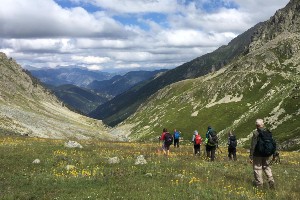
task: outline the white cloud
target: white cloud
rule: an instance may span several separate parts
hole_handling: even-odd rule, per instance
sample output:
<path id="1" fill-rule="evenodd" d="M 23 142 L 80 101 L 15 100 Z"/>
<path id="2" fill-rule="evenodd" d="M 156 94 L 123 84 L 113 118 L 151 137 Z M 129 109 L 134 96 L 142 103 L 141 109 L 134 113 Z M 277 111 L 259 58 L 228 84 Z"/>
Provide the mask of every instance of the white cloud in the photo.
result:
<path id="1" fill-rule="evenodd" d="M 103 70 L 103 67 L 98 65 L 89 65 L 85 68 L 88 68 L 90 70 Z"/>
<path id="2" fill-rule="evenodd" d="M 110 58 L 106 57 L 102 57 L 90 56 L 72 56 L 72 60 L 77 61 L 82 63 L 93 64 L 98 64 L 105 63 L 110 61 Z"/>
<path id="3" fill-rule="evenodd" d="M 204 54 L 212 51 L 222 45 L 226 44 L 237 35 L 245 31 L 257 23 L 268 19 L 274 14 L 276 10 L 285 6 L 289 0 L 276 1 L 272 0 L 234 0 L 238 8 L 229 8 L 219 7 L 214 10 L 203 10 L 203 3 L 213 3 L 208 0 L 97 0 L 68 0 L 76 3 L 76 7 L 63 7 L 58 4 L 60 0 L 8 0 L 1 1 L 0 14 L 0 51 L 7 53 L 23 65 L 31 65 L 37 67 L 48 67 L 78 65 L 95 70 L 113 68 L 158 67 L 174 67 Z M 82 3 L 98 6 L 99 11 L 89 12 L 83 8 Z M 162 14 L 163 18 L 155 18 L 155 13 Z M 229 5 L 230 0 L 224 0 L 222 4 Z M 118 21 L 118 17 L 123 19 Z"/>
<path id="4" fill-rule="evenodd" d="M 8 1 L 1 2 L 0 13 L 2 13 L 0 20 L 0 37 L 15 38 L 31 38 L 67 37 L 102 37 L 115 38 L 121 37 L 125 38 L 132 34 L 112 18 L 100 12 L 91 14 L 79 6 L 71 9 L 64 9 L 51 0 L 29 0 L 25 1 L 21 0 L 10 0 Z"/>

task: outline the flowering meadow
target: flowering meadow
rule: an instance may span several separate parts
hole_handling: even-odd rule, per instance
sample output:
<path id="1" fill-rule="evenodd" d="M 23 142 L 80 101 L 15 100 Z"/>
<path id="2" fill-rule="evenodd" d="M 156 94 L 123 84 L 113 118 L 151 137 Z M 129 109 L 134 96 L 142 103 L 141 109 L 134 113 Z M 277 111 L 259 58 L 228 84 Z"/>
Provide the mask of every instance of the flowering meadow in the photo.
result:
<path id="1" fill-rule="evenodd" d="M 300 156 L 299 152 L 280 152 L 281 163 L 272 165 L 273 174 L 276 182 L 276 190 L 270 190 L 267 185 L 258 190 L 252 186 L 252 165 L 249 163 L 247 149 L 238 148 L 238 161 L 229 161 L 227 157 L 227 149 L 221 147 L 217 152 L 216 162 L 210 162 L 204 157 L 203 147 L 201 147 L 201 156 L 193 156 L 193 144 L 186 143 L 178 148 L 170 147 L 171 154 L 168 158 L 159 151 L 161 144 L 157 143 L 139 143 L 96 141 L 84 140 L 78 141 L 84 148 L 68 148 L 64 146 L 65 140 L 44 139 L 25 137 L 16 137 L 0 136 L 0 199 L 104 199 L 194 199 L 288 199 L 300 199 Z M 135 163 L 136 158 L 142 154 L 148 163 L 139 165 Z M 119 162 L 111 164 L 107 161 L 114 157 L 118 157 Z M 34 163 L 37 158 L 40 162 Z"/>

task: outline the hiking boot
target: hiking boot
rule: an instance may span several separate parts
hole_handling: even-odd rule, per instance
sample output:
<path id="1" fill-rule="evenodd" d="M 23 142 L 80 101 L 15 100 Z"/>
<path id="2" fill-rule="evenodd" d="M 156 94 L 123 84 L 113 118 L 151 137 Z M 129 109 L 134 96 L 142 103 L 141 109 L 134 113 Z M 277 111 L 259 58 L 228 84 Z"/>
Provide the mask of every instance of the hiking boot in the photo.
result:
<path id="1" fill-rule="evenodd" d="M 270 181 L 269 183 L 269 187 L 271 190 L 275 190 L 275 185 L 274 181 Z"/>
<path id="2" fill-rule="evenodd" d="M 258 184 L 256 181 L 252 181 L 252 183 L 253 187 L 261 190 L 263 189 L 263 185 L 262 184 Z"/>

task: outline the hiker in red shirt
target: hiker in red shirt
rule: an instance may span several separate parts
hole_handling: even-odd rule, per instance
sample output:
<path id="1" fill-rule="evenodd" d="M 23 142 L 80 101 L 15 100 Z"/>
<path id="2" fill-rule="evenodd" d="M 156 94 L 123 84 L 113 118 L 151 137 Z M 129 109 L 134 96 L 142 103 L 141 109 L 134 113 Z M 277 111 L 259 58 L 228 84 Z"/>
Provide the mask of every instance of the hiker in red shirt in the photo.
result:
<path id="1" fill-rule="evenodd" d="M 201 136 L 199 135 L 197 130 L 195 130 L 194 133 L 192 140 L 192 141 L 194 144 L 194 153 L 195 155 L 199 155 L 200 157 L 200 152 L 202 140 Z"/>

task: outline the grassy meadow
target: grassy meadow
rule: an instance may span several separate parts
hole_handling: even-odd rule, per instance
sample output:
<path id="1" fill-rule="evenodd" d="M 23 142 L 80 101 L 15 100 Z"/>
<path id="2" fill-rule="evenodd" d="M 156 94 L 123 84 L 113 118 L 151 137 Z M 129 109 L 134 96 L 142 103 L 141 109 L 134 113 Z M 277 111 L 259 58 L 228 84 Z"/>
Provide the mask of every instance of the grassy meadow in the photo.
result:
<path id="1" fill-rule="evenodd" d="M 300 152 L 281 152 L 281 163 L 272 165 L 273 174 L 276 182 L 276 190 L 271 190 L 266 186 L 261 190 L 252 187 L 252 167 L 248 160 L 248 154 L 246 149 L 238 148 L 238 162 L 228 161 L 226 148 L 221 148 L 222 152 L 218 151 L 216 162 L 208 162 L 203 155 L 203 150 L 200 157 L 193 155 L 193 147 L 187 140 L 178 148 L 171 147 L 171 155 L 166 157 L 157 151 L 160 145 L 159 143 L 136 143 L 93 141 L 86 140 L 78 141 L 84 148 L 68 148 L 64 146 L 65 140 L 58 140 L 11 136 L 0 136 L 0 199 L 132 199 L 274 199 L 300 199 L 299 187 L 300 183 Z M 148 164 L 140 165 L 135 165 L 135 161 L 138 155 L 144 155 Z M 121 163 L 109 164 L 108 159 L 112 157 L 118 157 Z M 39 164 L 32 163 L 36 159 L 41 159 Z"/>

